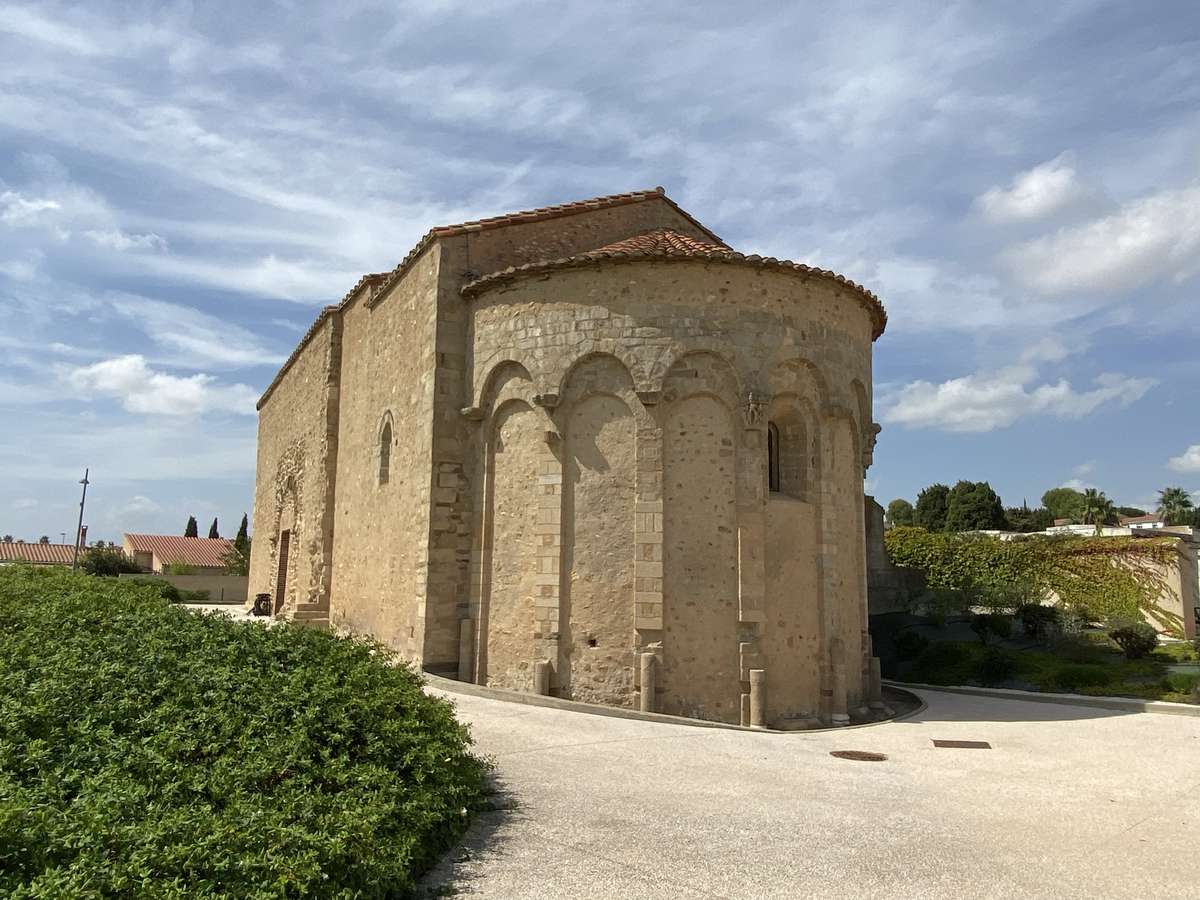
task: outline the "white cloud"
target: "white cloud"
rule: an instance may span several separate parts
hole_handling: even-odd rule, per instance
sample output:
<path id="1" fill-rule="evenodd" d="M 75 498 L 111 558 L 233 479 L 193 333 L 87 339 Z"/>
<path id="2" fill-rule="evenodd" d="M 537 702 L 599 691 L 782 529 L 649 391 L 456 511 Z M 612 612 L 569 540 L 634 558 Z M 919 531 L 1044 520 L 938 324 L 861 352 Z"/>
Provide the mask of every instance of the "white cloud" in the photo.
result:
<path id="1" fill-rule="evenodd" d="M 18 192 L 7 190 L 0 194 L 0 222 L 11 227 L 20 227 L 38 223 L 44 217 L 44 213 L 61 210 L 61 204 L 56 200 L 45 198 L 28 198 Z"/>
<path id="2" fill-rule="evenodd" d="M 1125 291 L 1166 278 L 1180 282 L 1200 272 L 1200 185 L 1184 189 L 1163 191 L 1127 204 L 1116 213 L 1021 244 L 1004 256 L 1019 280 L 1042 293 L 1053 294 L 1079 291 L 1110 293 Z"/>
<path id="3" fill-rule="evenodd" d="M 253 415 L 257 394 L 245 384 L 220 385 L 213 376 L 200 373 L 185 378 L 151 370 L 141 355 L 131 354 L 68 370 L 64 375 L 67 383 L 81 393 L 93 392 L 120 399 L 124 408 L 129 412 L 154 415 L 193 416 L 209 412 L 226 412 Z"/>
<path id="4" fill-rule="evenodd" d="M 11 507 L 15 510 L 26 510 L 35 508 L 39 506 L 39 501 L 34 498 L 18 498 L 12 502 Z"/>
<path id="5" fill-rule="evenodd" d="M 115 228 L 111 229 L 94 229 L 85 231 L 83 235 L 98 246 L 119 251 L 136 250 L 164 250 L 168 247 L 166 240 L 155 233 L 131 234 Z"/>
<path id="6" fill-rule="evenodd" d="M 1077 466 L 1073 469 L 1073 473 L 1077 476 L 1086 476 L 1092 474 L 1095 468 L 1095 461 L 1088 461 Z"/>
<path id="7" fill-rule="evenodd" d="M 1072 478 L 1063 482 L 1060 486 L 1082 492 L 1090 488 L 1094 488 L 1095 485 L 1078 478 Z"/>
<path id="8" fill-rule="evenodd" d="M 1189 446 L 1183 453 L 1178 456 L 1171 458 L 1168 463 L 1168 467 L 1174 471 L 1186 473 L 1200 472 L 1200 444 L 1195 444 Z"/>
<path id="9" fill-rule="evenodd" d="M 253 333 L 233 323 L 190 307 L 134 295 L 121 294 L 112 296 L 112 306 L 120 314 L 134 323 L 157 343 L 170 350 L 185 355 L 183 362 L 199 365 L 211 364 L 239 366 L 244 365 L 267 365 L 281 363 L 285 357 L 266 349 Z"/>
<path id="10" fill-rule="evenodd" d="M 976 205 L 987 219 L 997 222 L 1031 221 L 1044 218 L 1087 197 L 1090 192 L 1078 181 L 1071 153 L 1063 153 L 1053 159 L 1018 174 L 1007 188 L 993 187 L 976 199 Z"/>
<path id="11" fill-rule="evenodd" d="M 1097 376 L 1090 390 L 1077 390 L 1065 379 L 1038 383 L 1040 363 L 1061 361 L 1066 351 L 1052 342 L 1044 342 L 1027 351 L 1017 364 L 990 372 L 980 372 L 937 383 L 922 380 L 914 381 L 881 398 L 884 409 L 883 421 L 915 428 L 935 428 L 952 432 L 986 432 L 1006 427 L 1025 415 L 1049 415 L 1062 419 L 1079 419 L 1110 403 L 1127 406 L 1139 399 L 1156 383 L 1154 379 L 1106 373 Z"/>

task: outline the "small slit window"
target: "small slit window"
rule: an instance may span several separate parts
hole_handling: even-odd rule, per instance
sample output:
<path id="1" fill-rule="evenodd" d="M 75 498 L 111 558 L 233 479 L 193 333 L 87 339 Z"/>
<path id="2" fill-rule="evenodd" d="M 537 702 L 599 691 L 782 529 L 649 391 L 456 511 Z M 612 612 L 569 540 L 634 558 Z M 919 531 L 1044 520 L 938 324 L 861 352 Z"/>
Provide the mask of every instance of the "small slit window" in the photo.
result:
<path id="1" fill-rule="evenodd" d="M 777 492 L 781 491 L 780 466 L 780 439 L 779 430 L 775 423 L 769 422 L 767 432 L 768 466 L 768 486 L 770 492 Z"/>
<path id="2" fill-rule="evenodd" d="M 379 463 L 378 474 L 378 485 L 384 485 L 388 483 L 390 471 L 390 453 L 392 441 L 392 427 L 390 421 L 385 421 L 380 433 L 378 459 Z"/>

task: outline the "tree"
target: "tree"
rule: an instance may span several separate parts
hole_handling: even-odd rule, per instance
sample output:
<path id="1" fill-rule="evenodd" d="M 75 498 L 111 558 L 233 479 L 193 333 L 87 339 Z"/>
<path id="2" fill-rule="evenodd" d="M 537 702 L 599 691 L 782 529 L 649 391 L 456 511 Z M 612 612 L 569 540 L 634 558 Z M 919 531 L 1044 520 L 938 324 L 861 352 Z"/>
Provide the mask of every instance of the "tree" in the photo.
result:
<path id="1" fill-rule="evenodd" d="M 189 516 L 183 537 L 184 536 L 193 538 L 198 537 L 198 526 L 194 516 Z"/>
<path id="2" fill-rule="evenodd" d="M 956 532 L 1003 529 L 1006 524 L 1003 507 L 1000 498 L 987 482 L 972 482 L 961 479 L 948 494 L 945 530 L 949 532 Z"/>
<path id="3" fill-rule="evenodd" d="M 886 515 L 887 523 L 892 526 L 908 526 L 913 524 L 914 509 L 911 503 L 905 499 L 897 498 L 890 502 L 887 508 Z"/>
<path id="4" fill-rule="evenodd" d="M 1159 500 L 1157 513 L 1168 521 L 1191 511 L 1193 507 L 1193 503 L 1188 492 L 1182 487 L 1174 486 L 1165 488 L 1159 491 Z"/>
<path id="5" fill-rule="evenodd" d="M 1139 508 L 1127 506 L 1118 506 L 1116 509 L 1117 515 L 1125 517 L 1138 517 L 1147 515 L 1146 510 Z"/>
<path id="6" fill-rule="evenodd" d="M 94 546 L 84 552 L 81 559 L 81 568 L 87 575 L 114 577 L 126 573 L 131 574 L 140 572 L 139 568 L 134 561 L 128 558 L 120 548 L 113 546 L 106 547 Z"/>
<path id="7" fill-rule="evenodd" d="M 208 538 L 213 539 L 219 539 L 220 537 L 218 526 L 218 520 L 215 516 L 209 530 Z"/>
<path id="8" fill-rule="evenodd" d="M 50 539 L 49 536 L 44 535 L 39 538 L 39 544 L 45 545 L 50 543 Z"/>
<path id="9" fill-rule="evenodd" d="M 1082 519 L 1085 524 L 1095 524 L 1096 534 L 1100 534 L 1101 526 L 1116 520 L 1116 511 L 1112 501 L 1107 498 L 1104 493 L 1093 488 L 1087 488 L 1083 495 Z"/>
<path id="10" fill-rule="evenodd" d="M 1078 520 L 1082 518 L 1083 508 L 1083 494 L 1079 491 L 1066 487 L 1058 487 L 1046 491 L 1041 498 L 1042 504 L 1050 513 L 1056 519 Z"/>
<path id="11" fill-rule="evenodd" d="M 13 536 L 10 534 L 6 534 L 2 536 L 4 537 L 0 537 L 0 542 L 7 543 L 13 543 Z"/>
<path id="12" fill-rule="evenodd" d="M 248 529 L 248 516 L 244 513 L 235 538 L 235 544 L 239 542 L 249 542 Z"/>
<path id="13" fill-rule="evenodd" d="M 936 483 L 919 492 L 914 510 L 913 520 L 915 525 L 922 527 L 931 532 L 945 531 L 948 499 L 950 489 L 947 485 Z"/>
<path id="14" fill-rule="evenodd" d="M 246 538 L 243 544 L 235 540 L 223 555 L 222 559 L 226 574 L 237 575 L 248 575 L 250 566 L 250 554 L 251 544 L 250 539 Z"/>
<path id="15" fill-rule="evenodd" d="M 1051 526 L 1054 518 L 1046 508 L 1042 507 L 1030 509 L 1026 502 L 1020 507 L 1010 507 L 1005 510 L 1009 530 L 1024 533 L 1030 533 L 1042 531 Z"/>

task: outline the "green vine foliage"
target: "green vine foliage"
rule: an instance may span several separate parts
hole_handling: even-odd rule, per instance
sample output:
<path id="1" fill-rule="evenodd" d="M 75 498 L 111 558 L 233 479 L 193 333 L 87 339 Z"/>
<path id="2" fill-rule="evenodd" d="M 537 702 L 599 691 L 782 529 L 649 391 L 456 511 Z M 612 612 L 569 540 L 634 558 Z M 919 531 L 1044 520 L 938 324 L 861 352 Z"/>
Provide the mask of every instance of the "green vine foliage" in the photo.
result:
<path id="1" fill-rule="evenodd" d="M 1107 538 L 1032 535 L 1006 541 L 985 535 L 932 533 L 918 527 L 895 527 L 885 533 L 885 546 L 896 565 L 924 570 L 928 586 L 935 591 L 958 591 L 976 600 L 976 605 L 996 606 L 988 601 L 1000 597 L 1004 606 L 1021 599 L 1050 600 L 1091 621 L 1140 618 L 1144 612 L 1169 632 L 1182 634 L 1182 619 L 1162 608 L 1160 601 L 1163 596 L 1175 596 L 1167 576 L 1179 566 L 1178 551 L 1173 539 Z"/>

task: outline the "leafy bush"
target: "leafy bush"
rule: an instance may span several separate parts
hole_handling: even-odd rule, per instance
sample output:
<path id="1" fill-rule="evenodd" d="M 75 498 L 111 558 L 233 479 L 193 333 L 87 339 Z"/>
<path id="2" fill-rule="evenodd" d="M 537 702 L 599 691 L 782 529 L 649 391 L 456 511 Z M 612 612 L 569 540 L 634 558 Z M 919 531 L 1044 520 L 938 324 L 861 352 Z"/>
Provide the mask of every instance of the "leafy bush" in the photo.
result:
<path id="1" fill-rule="evenodd" d="M 979 638 L 981 642 L 986 645 L 993 636 L 1003 640 L 1011 636 L 1012 620 L 1006 615 L 995 613 L 975 614 L 971 621 L 971 628 Z"/>
<path id="2" fill-rule="evenodd" d="M 1026 593 L 1020 602 L 1056 595 L 1065 609 L 1075 611 L 1088 621 L 1118 617 L 1138 619 L 1142 610 L 1151 611 L 1174 632 L 1182 634 L 1182 618 L 1161 607 L 1160 598 L 1173 592 L 1166 575 L 1178 569 L 1180 551 L 1172 539 L 1056 537 L 1033 535 L 1005 542 L 985 535 L 937 534 L 918 527 L 896 527 L 885 532 L 885 546 L 894 564 L 923 570 L 930 590 L 958 590 L 985 599 L 972 605 L 984 605 L 993 611 L 1000 609 L 998 597 L 1009 603 L 1015 594 Z"/>
<path id="3" fill-rule="evenodd" d="M 916 631 L 906 630 L 897 635 L 894 641 L 895 650 L 898 657 L 903 660 L 915 659 L 929 646 L 929 639 L 924 635 Z"/>
<path id="4" fill-rule="evenodd" d="M 1054 689 L 1069 691 L 1079 688 L 1104 686 L 1112 682 L 1113 674 L 1111 670 L 1101 665 L 1087 664 L 1065 664 L 1051 674 L 1049 688 Z"/>
<path id="5" fill-rule="evenodd" d="M 980 660 L 977 667 L 977 678 L 983 685 L 993 685 L 1002 683 L 1011 679 L 1016 674 L 1018 667 L 1016 658 L 1010 653 L 998 648 L 990 648 Z"/>
<path id="6" fill-rule="evenodd" d="M 1157 633 L 1152 626 L 1143 622 L 1121 622 L 1110 629 L 1108 635 L 1121 648 L 1127 659 L 1132 660 L 1142 658 L 1154 650 L 1157 646 Z"/>
<path id="7" fill-rule="evenodd" d="M 179 592 L 180 602 L 187 604 L 204 604 L 211 601 L 211 591 L 205 589 L 199 590 L 191 590 L 181 589 Z"/>
<path id="8" fill-rule="evenodd" d="M 160 598 L 170 603 L 178 603 L 183 602 L 182 594 L 176 586 L 164 579 L 143 579 L 140 583 L 146 585 L 151 585 L 155 587 Z"/>
<path id="9" fill-rule="evenodd" d="M 381 647 L 292 626 L 268 627 L 188 612 L 163 602 L 156 584 L 8 567 L 0 572 L 0 895 L 7 897 L 193 896 L 197 897 L 404 896 L 413 890 L 414 878 L 457 838 L 484 794 L 484 765 L 469 753 L 469 736 L 446 702 L 423 694 L 420 678 Z"/>
<path id="10" fill-rule="evenodd" d="M 1042 638 L 1048 635 L 1054 627 L 1058 625 L 1060 620 L 1060 614 L 1058 608 L 1037 603 L 1026 603 L 1017 607 L 1016 616 L 1020 621 L 1024 632 L 1027 637 Z"/>
<path id="11" fill-rule="evenodd" d="M 1200 674 L 1175 672 L 1167 675 L 1166 682 L 1167 686 L 1171 691 L 1183 694 L 1191 693 L 1200 686 Z"/>
<path id="12" fill-rule="evenodd" d="M 80 568 L 86 574 L 98 576 L 115 577 L 121 574 L 133 574 L 141 571 L 134 561 L 127 556 L 120 547 L 110 546 L 104 547 L 97 546 L 84 550 L 80 558 Z"/>
<path id="13" fill-rule="evenodd" d="M 961 645 L 951 642 L 933 642 L 913 662 L 910 674 L 912 680 L 934 684 L 953 684 L 967 680 L 967 674 L 964 670 L 964 663 L 969 662 L 968 653 Z"/>

